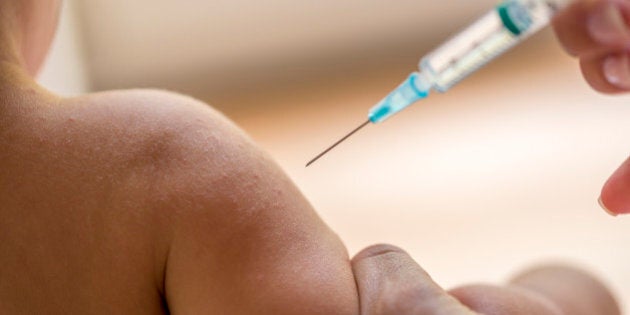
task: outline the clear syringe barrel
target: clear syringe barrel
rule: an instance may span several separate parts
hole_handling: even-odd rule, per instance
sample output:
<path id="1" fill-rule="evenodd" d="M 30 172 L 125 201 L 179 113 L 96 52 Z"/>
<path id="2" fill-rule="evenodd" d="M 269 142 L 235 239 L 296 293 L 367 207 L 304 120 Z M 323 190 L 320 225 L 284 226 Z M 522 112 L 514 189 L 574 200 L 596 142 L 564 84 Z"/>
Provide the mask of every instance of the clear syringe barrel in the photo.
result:
<path id="1" fill-rule="evenodd" d="M 420 71 L 413 73 L 399 86 L 370 110 L 368 116 L 370 121 L 374 123 L 382 122 L 421 99 L 426 98 L 431 90 L 445 92 L 462 80 L 500 55 L 521 42 L 547 25 L 558 10 L 568 4 L 572 0 L 504 0 L 494 9 L 422 59 L 419 65 Z"/>
<path id="2" fill-rule="evenodd" d="M 551 19 L 557 10 L 568 2 L 563 0 L 506 0 L 466 29 L 461 32 L 422 59 L 419 65 L 420 71 L 432 84 L 432 89 L 441 92 L 445 92 L 453 86 L 486 64 L 549 24 Z"/>

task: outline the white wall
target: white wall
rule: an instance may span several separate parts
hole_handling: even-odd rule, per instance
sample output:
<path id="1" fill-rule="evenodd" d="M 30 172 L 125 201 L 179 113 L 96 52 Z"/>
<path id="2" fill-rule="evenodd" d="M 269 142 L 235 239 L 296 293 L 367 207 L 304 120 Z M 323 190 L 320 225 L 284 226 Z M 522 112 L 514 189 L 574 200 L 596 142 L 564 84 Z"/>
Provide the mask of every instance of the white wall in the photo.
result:
<path id="1" fill-rule="evenodd" d="M 249 82 L 275 80 L 272 76 L 287 72 L 295 77 L 297 72 L 308 75 L 321 65 L 346 65 L 361 59 L 385 57 L 400 58 L 399 46 L 432 47 L 431 38 L 441 38 L 493 6 L 495 0 L 451 0 L 447 2 L 428 0 L 303 0 L 299 1 L 281 0 L 198 0 L 184 1 L 162 0 L 92 0 L 82 2 L 81 9 L 84 16 L 90 67 L 96 89 L 143 86 L 163 86 L 190 91 L 188 85 L 199 81 L 204 91 L 220 85 L 241 84 L 245 76 Z M 415 51 L 412 58 L 419 56 L 421 52 Z"/>
<path id="2" fill-rule="evenodd" d="M 38 81 L 44 86 L 57 93 L 70 96 L 84 93 L 88 91 L 90 86 L 86 68 L 85 59 L 80 31 L 80 21 L 77 17 L 76 2 L 73 0 L 66 0 L 63 5 L 62 14 L 57 34 L 48 57 L 47 61 L 40 74 Z"/>

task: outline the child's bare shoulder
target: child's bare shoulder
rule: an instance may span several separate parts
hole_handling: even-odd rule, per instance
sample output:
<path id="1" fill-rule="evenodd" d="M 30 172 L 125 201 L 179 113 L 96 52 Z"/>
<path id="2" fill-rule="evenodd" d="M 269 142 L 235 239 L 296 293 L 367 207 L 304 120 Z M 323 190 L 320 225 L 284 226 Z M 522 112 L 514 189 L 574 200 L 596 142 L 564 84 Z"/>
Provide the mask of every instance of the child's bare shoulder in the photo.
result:
<path id="1" fill-rule="evenodd" d="M 228 314 L 354 314 L 357 306 L 355 285 L 344 246 L 319 218 L 307 201 L 279 167 L 238 128 L 222 115 L 202 102 L 174 93 L 150 90 L 133 90 L 98 94 L 71 101 L 85 116 L 93 133 L 106 133 L 125 151 L 135 151 L 135 160 L 125 160 L 151 189 L 146 191 L 154 212 L 165 222 L 165 238 L 169 246 L 164 282 L 168 303 L 176 313 L 202 313 L 209 308 Z"/>
<path id="2" fill-rule="evenodd" d="M 112 142 L 154 140 L 165 143 L 171 140 L 178 140 L 172 143 L 182 144 L 180 138 L 174 139 L 178 136 L 185 136 L 190 138 L 202 130 L 224 131 L 232 133 L 238 131 L 226 118 L 206 104 L 193 98 L 168 91 L 139 89 L 131 90 L 112 91 L 96 93 L 64 100 L 62 106 L 53 110 L 61 113 L 62 118 L 75 125 L 82 123 L 84 128 L 89 128 L 91 132 L 110 134 Z M 120 139 L 115 136 L 126 136 Z"/>
<path id="3" fill-rule="evenodd" d="M 239 161 L 227 159 L 256 151 L 255 147 L 242 132 L 221 114 L 202 102 L 187 96 L 167 91 L 138 89 L 96 93 L 63 100 L 60 106 L 55 106 L 45 116 L 51 125 L 47 128 L 42 128 L 42 133 L 52 129 L 51 138 L 63 139 L 78 152 L 82 152 L 85 157 L 100 165 L 94 165 L 122 171 L 143 171 L 161 175 L 171 183 L 178 177 L 183 176 L 189 171 L 198 172 L 204 165 L 199 162 L 215 163 L 230 162 L 219 166 L 226 167 Z M 151 179 L 157 182 L 160 178 L 155 177 Z"/>

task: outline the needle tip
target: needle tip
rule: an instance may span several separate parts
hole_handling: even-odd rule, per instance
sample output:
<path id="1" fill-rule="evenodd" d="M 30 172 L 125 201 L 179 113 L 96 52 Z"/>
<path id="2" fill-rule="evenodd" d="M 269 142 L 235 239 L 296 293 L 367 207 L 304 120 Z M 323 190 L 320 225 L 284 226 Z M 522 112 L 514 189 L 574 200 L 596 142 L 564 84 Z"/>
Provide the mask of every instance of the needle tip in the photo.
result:
<path id="1" fill-rule="evenodd" d="M 306 164 L 306 167 L 308 167 L 315 162 L 332 150 L 334 148 L 347 139 L 355 133 L 367 125 L 372 121 L 368 120 L 365 122 L 338 141 L 318 155 Z"/>

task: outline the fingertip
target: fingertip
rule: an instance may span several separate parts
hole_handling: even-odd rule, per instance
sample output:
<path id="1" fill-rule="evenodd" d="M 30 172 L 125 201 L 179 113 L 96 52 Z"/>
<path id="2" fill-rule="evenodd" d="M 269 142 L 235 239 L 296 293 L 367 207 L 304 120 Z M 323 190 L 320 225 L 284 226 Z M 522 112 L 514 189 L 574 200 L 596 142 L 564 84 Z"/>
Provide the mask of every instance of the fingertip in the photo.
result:
<path id="1" fill-rule="evenodd" d="M 623 53 L 611 54 L 604 58 L 602 65 L 602 69 L 603 75 L 607 82 L 614 87 L 620 90 L 625 91 L 630 91 L 630 55 L 624 51 Z"/>
<path id="2" fill-rule="evenodd" d="M 603 208 L 607 211 L 616 215 L 623 214 L 630 214 L 630 159 L 628 159 L 610 178 L 603 187 L 601 194 L 600 201 Z"/>
<path id="3" fill-rule="evenodd" d="M 586 21 L 587 25 L 587 29 L 590 36 L 596 43 L 611 48 L 622 49 L 626 47 L 630 44 L 630 30 L 624 16 L 630 8 L 623 2 L 609 0 L 607 1 L 597 1 L 589 10 L 588 17 Z"/>
<path id="4" fill-rule="evenodd" d="M 593 58 L 584 58 L 580 60 L 580 66 L 583 76 L 589 85 L 595 90 L 601 93 L 608 94 L 618 94 L 630 91 L 630 67 L 626 68 L 615 68 L 610 61 L 615 55 L 610 55 Z M 622 72 L 627 70 L 627 72 Z"/>
<path id="5" fill-rule="evenodd" d="M 601 208 L 611 216 L 615 217 L 619 215 L 618 214 L 614 212 L 609 209 L 608 208 L 604 202 L 603 201 L 601 196 L 598 200 L 598 203 Z"/>
<path id="6" fill-rule="evenodd" d="M 564 9 L 557 13 L 552 21 L 552 25 L 557 38 L 567 53 L 575 57 L 580 55 L 584 52 L 592 49 L 596 46 L 592 39 L 588 34 L 586 23 L 588 10 L 585 7 L 584 3 L 580 2 L 574 2 Z"/>
<path id="7" fill-rule="evenodd" d="M 577 268 L 559 265 L 548 265 L 530 269 L 520 274 L 511 281 L 512 286 L 524 288 L 540 294 L 548 298 L 561 308 L 564 314 L 583 315 L 599 314 L 600 315 L 620 315 L 620 309 L 618 304 L 611 291 L 596 277 L 581 269 Z"/>
<path id="8" fill-rule="evenodd" d="M 403 254 L 408 255 L 407 252 L 400 248 L 393 245 L 387 244 L 375 244 L 377 245 L 372 245 L 362 250 L 354 256 L 352 260 L 353 262 L 388 254 L 394 253 L 399 254 Z"/>
<path id="9" fill-rule="evenodd" d="M 375 244 L 364 249 L 354 256 L 351 261 L 351 265 L 358 282 L 368 279 L 373 279 L 370 281 L 377 279 L 400 279 L 400 276 L 405 273 L 409 274 L 420 275 L 424 277 L 428 277 L 428 275 L 414 260 L 407 252 L 400 248 L 389 244 Z"/>
<path id="10" fill-rule="evenodd" d="M 395 246 L 383 244 L 368 247 L 356 255 L 351 262 L 359 295 L 361 314 L 395 314 L 399 315 L 424 314 L 470 314 L 456 299 L 448 295 L 405 251 Z"/>

